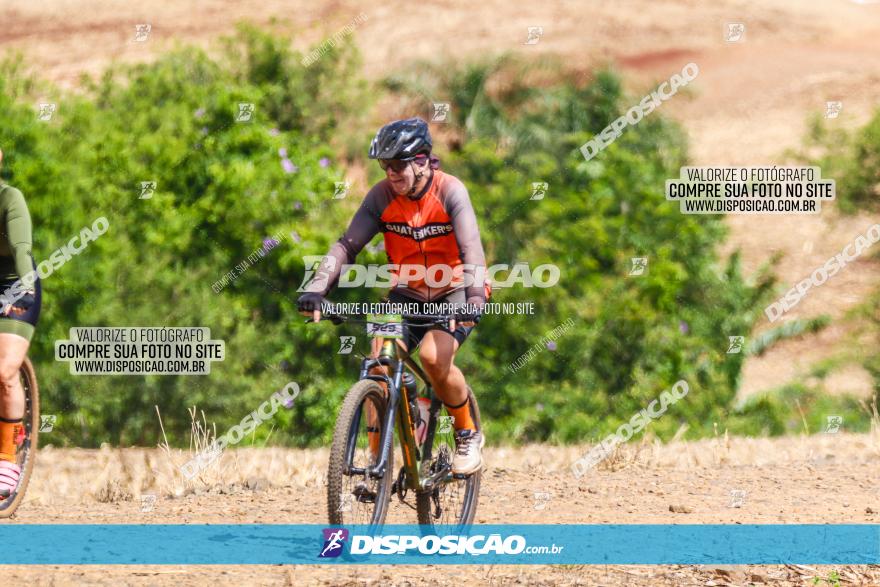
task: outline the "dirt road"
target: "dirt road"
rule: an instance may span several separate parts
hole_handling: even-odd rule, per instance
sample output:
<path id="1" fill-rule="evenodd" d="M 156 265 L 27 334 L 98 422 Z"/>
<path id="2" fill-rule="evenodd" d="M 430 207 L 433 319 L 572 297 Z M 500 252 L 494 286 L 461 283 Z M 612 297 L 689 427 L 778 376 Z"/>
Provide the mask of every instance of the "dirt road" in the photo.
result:
<path id="1" fill-rule="evenodd" d="M 647 523 L 670 524 L 711 523 L 880 523 L 880 493 L 875 482 L 880 474 L 880 433 L 858 435 L 842 433 L 783 439 L 717 439 L 694 442 L 631 446 L 577 481 L 568 469 L 589 447 L 487 448 L 488 463 L 477 518 L 478 523 Z M 196 484 L 186 484 L 174 467 L 186 461 L 188 454 L 136 449 L 87 451 L 49 448 L 41 453 L 37 473 L 16 520 L 20 523 L 325 523 L 324 479 L 326 450 L 244 449 L 230 452 Z M 807 584 L 815 576 L 826 577 L 833 570 L 855 577 L 856 584 L 880 584 L 880 569 L 861 567 L 836 568 L 750 567 L 547 566 L 441 567 L 430 568 L 370 566 L 346 568 L 262 566 L 246 567 L 55 567 L 38 570 L 16 567 L 12 577 L 46 584 L 129 585 L 173 584 L 179 587 L 207 584 L 354 585 L 415 584 L 460 585 L 462 578 L 483 584 L 610 585 L 743 585 L 750 583 Z M 415 523 L 414 511 L 395 501 L 388 522 Z M 151 511 L 141 512 L 144 494 L 157 496 Z M 549 501 L 536 497 L 537 491 L 550 493 Z"/>

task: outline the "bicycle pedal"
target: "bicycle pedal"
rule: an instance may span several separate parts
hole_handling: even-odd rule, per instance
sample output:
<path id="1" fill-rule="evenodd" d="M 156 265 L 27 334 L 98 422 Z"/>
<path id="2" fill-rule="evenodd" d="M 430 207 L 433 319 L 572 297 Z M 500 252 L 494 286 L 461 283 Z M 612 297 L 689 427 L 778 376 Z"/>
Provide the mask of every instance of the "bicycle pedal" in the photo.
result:
<path id="1" fill-rule="evenodd" d="M 363 484 L 358 484 L 352 492 L 358 502 L 363 503 L 375 503 L 377 495 L 376 493 L 370 490 Z"/>

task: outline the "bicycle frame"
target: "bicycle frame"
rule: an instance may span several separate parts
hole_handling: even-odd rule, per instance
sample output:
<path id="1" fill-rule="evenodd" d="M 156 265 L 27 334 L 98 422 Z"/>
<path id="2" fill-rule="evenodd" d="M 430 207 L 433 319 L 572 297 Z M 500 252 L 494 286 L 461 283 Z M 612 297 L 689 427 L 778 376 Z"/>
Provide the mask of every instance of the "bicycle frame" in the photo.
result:
<path id="1" fill-rule="evenodd" d="M 367 473 L 374 478 L 382 478 L 386 472 L 388 456 L 393 449 L 394 423 L 397 422 L 404 460 L 408 489 L 416 491 L 429 491 L 452 470 L 449 466 L 429 477 L 423 479 L 419 467 L 419 460 L 423 463 L 430 462 L 437 419 L 442 404 L 434 393 L 429 379 L 420 366 L 414 361 L 409 352 L 405 352 L 390 338 L 379 338 L 382 342 L 379 358 L 367 358 L 362 361 L 359 379 L 369 379 L 386 383 L 388 390 L 388 401 L 386 407 L 386 415 L 380 438 L 381 451 L 379 461 L 374 466 L 364 469 L 348 468 L 349 474 L 362 474 Z M 418 454 L 418 449 L 413 428 L 414 416 L 410 410 L 410 404 L 402 392 L 402 382 L 405 365 L 426 387 L 431 398 L 427 435 L 422 446 L 422 454 Z M 346 451 L 346 462 L 350 463 L 355 447 L 357 426 L 353 426 Z M 393 374 L 371 374 L 369 370 L 383 365 L 389 371 L 393 369 Z"/>

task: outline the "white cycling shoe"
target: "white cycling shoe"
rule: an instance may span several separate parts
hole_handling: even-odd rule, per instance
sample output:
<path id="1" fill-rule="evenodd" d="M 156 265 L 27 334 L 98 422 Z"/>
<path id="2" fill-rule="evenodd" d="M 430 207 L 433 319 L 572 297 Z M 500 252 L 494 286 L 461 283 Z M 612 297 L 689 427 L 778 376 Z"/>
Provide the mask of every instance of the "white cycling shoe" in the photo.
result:
<path id="1" fill-rule="evenodd" d="M 467 475 L 479 471 L 483 465 L 482 455 L 481 451 L 485 443 L 485 436 L 479 431 L 465 429 L 457 431 L 455 435 L 456 451 L 452 463 L 452 473 Z"/>

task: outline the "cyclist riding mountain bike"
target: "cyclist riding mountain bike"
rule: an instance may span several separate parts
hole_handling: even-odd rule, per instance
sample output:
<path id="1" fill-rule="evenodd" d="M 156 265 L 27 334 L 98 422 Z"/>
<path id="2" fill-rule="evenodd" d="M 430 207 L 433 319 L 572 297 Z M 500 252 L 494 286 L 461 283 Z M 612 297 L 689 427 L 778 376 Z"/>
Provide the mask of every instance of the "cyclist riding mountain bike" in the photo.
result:
<path id="1" fill-rule="evenodd" d="M 392 281 L 395 285 L 386 299 L 390 303 L 411 304 L 417 314 L 430 314 L 424 309 L 428 303 L 465 304 L 476 308 L 464 321 L 452 322 L 450 331 L 440 326 L 410 329 L 407 340 L 399 342 L 407 350 L 420 346 L 419 354 L 423 368 L 453 421 L 456 446 L 452 467 L 453 473 L 470 474 L 482 468 L 481 449 L 486 439 L 472 420 L 465 377 L 454 363 L 455 355 L 477 323 L 489 293 L 489 286 L 477 278 L 485 273 L 485 258 L 476 218 L 466 188 L 458 178 L 440 171 L 439 160 L 432 156 L 432 142 L 427 123 L 418 117 L 393 122 L 380 129 L 371 143 L 368 158 L 377 159 L 387 176 L 369 191 L 344 234 L 330 249 L 298 302 L 299 311 L 318 320 L 323 299 L 337 283 L 343 264 L 350 264 L 375 235 L 382 231 L 388 260 L 395 266 L 423 266 L 428 276 L 447 273 L 431 271 L 431 267 L 458 269 L 458 276 L 444 284 L 442 278 L 426 280 L 422 272 L 416 277 L 396 273 Z M 370 444 L 374 452 L 378 451 L 379 431 L 371 429 Z M 378 346 L 373 346 L 373 357 L 378 356 Z"/>
<path id="2" fill-rule="evenodd" d="M 24 197 L 20 191 L 0 181 L 0 293 L 5 293 L 8 300 L 18 299 L 6 304 L 0 311 L 0 500 L 8 498 L 15 490 L 20 480 L 21 469 L 16 460 L 16 447 L 24 440 L 25 431 L 22 420 L 25 412 L 25 397 L 19 376 L 19 371 L 24 360 L 39 317 L 41 292 L 32 257 L 32 231 L 30 215 Z M 20 292 L 23 288 L 26 292 L 22 295 L 13 292 Z"/>

